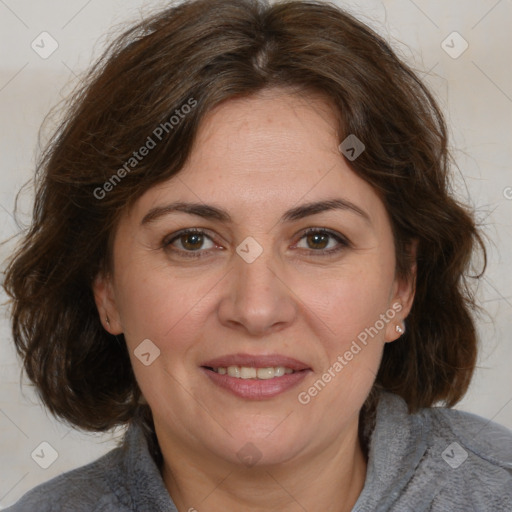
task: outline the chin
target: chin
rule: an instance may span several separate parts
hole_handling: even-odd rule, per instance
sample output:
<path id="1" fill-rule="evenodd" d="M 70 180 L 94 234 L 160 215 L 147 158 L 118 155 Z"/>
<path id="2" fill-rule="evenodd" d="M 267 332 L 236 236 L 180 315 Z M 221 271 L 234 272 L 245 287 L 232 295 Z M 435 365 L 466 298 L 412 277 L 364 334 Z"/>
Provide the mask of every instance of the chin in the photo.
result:
<path id="1" fill-rule="evenodd" d="M 232 437 L 226 435 L 220 444 L 224 445 L 224 450 L 221 456 L 225 458 L 231 463 L 252 467 L 256 465 L 261 466 L 267 466 L 286 463 L 297 456 L 301 452 L 305 442 L 303 433 L 295 432 L 285 426 L 286 420 L 281 423 L 273 421 L 270 430 L 267 423 L 259 428 L 252 425 L 252 429 L 246 428 L 242 425 L 231 425 L 229 431 Z M 213 451 L 218 451 L 218 444 Z"/>

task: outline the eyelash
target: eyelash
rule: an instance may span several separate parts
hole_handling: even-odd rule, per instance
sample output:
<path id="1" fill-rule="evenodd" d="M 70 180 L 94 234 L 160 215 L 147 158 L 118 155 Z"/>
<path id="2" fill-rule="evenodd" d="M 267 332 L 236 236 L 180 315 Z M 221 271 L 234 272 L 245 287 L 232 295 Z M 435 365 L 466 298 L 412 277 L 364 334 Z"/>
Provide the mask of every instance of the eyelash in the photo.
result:
<path id="1" fill-rule="evenodd" d="M 191 234 L 196 234 L 204 236 L 213 242 L 212 238 L 203 230 L 195 228 L 190 228 L 174 234 L 169 238 L 164 239 L 162 243 L 162 248 L 174 252 L 180 253 L 187 258 L 199 258 L 206 257 L 205 250 L 189 251 L 171 248 L 172 243 L 184 236 Z M 309 228 L 300 236 L 299 241 L 311 234 L 325 234 L 335 239 L 340 245 L 334 249 L 321 249 L 319 250 L 311 249 L 311 251 L 318 255 L 327 256 L 333 255 L 350 246 L 350 242 L 344 237 L 328 229 L 322 228 Z"/>

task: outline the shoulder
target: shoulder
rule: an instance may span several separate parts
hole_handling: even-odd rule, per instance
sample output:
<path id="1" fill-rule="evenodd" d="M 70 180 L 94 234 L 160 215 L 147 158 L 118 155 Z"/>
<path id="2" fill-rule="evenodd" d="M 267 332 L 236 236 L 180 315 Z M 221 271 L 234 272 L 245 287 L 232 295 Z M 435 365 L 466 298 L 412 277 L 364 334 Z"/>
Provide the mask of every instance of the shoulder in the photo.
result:
<path id="1" fill-rule="evenodd" d="M 492 421 L 471 413 L 447 408 L 435 407 L 422 410 L 419 414 L 429 426 L 427 448 L 420 465 L 420 476 L 436 478 L 437 484 L 434 502 L 439 502 L 455 511 L 461 502 L 478 510 L 512 511 L 512 431 Z"/>
<path id="2" fill-rule="evenodd" d="M 144 427 L 137 422 L 132 422 L 126 431 L 121 445 L 94 462 L 55 478 L 31 490 L 18 502 L 5 512 L 127 512 L 137 510 L 154 510 L 171 511 L 176 510 L 163 481 L 158 467 L 150 452 Z"/>
<path id="3" fill-rule="evenodd" d="M 483 511 L 512 512 L 512 431 L 498 424 L 474 414 L 447 408 L 435 407 L 422 409 L 416 413 L 410 415 L 405 401 L 397 395 L 383 392 L 379 400 L 375 425 L 371 435 L 368 479 L 357 510 L 372 510 L 400 512 L 412 510 L 431 511 Z"/>
<path id="4" fill-rule="evenodd" d="M 453 409 L 443 408 L 432 408 L 423 410 L 432 417 L 432 431 L 434 436 L 444 438 L 448 440 L 452 439 L 480 461 L 489 465 L 503 468 L 512 471 L 512 430 L 492 421 L 474 414 Z"/>
<path id="5" fill-rule="evenodd" d="M 15 504 L 4 511 L 7 512 L 69 512 L 119 512 L 131 510 L 123 505 L 122 496 L 111 483 L 110 476 L 119 466 L 121 448 L 116 448 L 97 460 L 87 465 L 60 475 L 36 487 L 27 493 Z"/>

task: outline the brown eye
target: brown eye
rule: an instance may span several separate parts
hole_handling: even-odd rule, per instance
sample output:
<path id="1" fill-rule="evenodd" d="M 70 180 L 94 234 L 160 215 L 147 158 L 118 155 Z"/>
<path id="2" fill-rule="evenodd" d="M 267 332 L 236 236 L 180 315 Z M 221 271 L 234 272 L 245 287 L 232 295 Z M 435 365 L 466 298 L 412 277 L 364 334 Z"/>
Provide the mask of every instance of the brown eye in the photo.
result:
<path id="1" fill-rule="evenodd" d="M 306 235 L 307 242 L 310 248 L 317 249 L 325 249 L 327 246 L 331 235 L 323 233 L 314 233 Z"/>
<path id="2" fill-rule="evenodd" d="M 192 255 L 191 253 L 198 253 L 192 256 L 198 256 L 210 249 L 212 249 L 215 245 L 209 236 L 200 230 L 190 229 L 175 234 L 166 240 L 162 244 L 165 249 L 179 254 L 180 253 L 187 256 Z M 205 247 L 205 246 L 208 241 L 210 245 Z"/>
<path id="3" fill-rule="evenodd" d="M 200 249 L 204 242 L 204 236 L 200 234 L 194 233 L 187 233 L 189 234 L 184 234 L 179 237 L 182 247 L 188 250 L 196 250 Z"/>
<path id="4" fill-rule="evenodd" d="M 306 247 L 296 246 L 302 249 L 308 249 L 321 255 L 324 254 L 332 254 L 350 246 L 350 244 L 346 238 L 339 234 L 330 231 L 330 230 L 315 228 L 311 228 L 303 234 L 300 240 L 306 239 Z"/>

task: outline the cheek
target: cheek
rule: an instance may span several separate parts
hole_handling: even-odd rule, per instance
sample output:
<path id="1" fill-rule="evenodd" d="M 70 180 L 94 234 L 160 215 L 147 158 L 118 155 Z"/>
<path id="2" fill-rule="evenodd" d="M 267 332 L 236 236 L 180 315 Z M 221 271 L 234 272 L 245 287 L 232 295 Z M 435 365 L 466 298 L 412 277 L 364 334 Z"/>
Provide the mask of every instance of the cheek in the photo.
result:
<path id="1" fill-rule="evenodd" d="M 327 326 L 334 344 L 338 345 L 345 342 L 349 343 L 361 332 L 375 324 L 383 313 L 389 308 L 389 294 L 392 285 L 393 273 L 388 267 L 377 262 L 366 259 L 365 264 L 347 267 L 335 275 L 326 276 L 324 280 L 317 280 L 313 285 L 305 283 L 304 291 L 302 295 L 308 298 L 307 304 L 310 309 L 314 310 Z"/>
<path id="2" fill-rule="evenodd" d="M 169 265 L 161 264 L 157 266 L 151 261 L 132 261 L 119 269 L 118 292 L 118 307 L 126 341 L 132 350 L 143 340 L 148 338 L 159 347 L 162 353 L 171 350 L 175 354 L 181 354 L 191 347 L 193 340 L 199 339 L 204 331 L 206 317 L 214 306 L 217 287 L 222 287 L 222 273 L 193 269 L 171 269 Z"/>
<path id="3" fill-rule="evenodd" d="M 384 266 L 375 261 L 371 265 L 367 259 L 368 264 L 361 268 L 352 267 L 330 283 L 329 293 L 325 293 L 326 287 L 317 285 L 315 294 L 310 296 L 309 307 L 315 314 L 317 326 L 324 325 L 328 329 L 322 329 L 323 334 L 318 336 L 322 345 L 322 360 L 316 378 L 323 381 L 325 385 L 315 380 L 311 387 L 302 390 L 307 400 L 314 399 L 317 406 L 323 403 L 322 414 L 327 417 L 333 417 L 333 424 L 336 424 L 335 416 L 340 407 L 355 414 L 364 401 L 374 382 L 381 360 L 387 324 L 383 319 L 389 310 L 389 293 L 394 273 Z"/>

